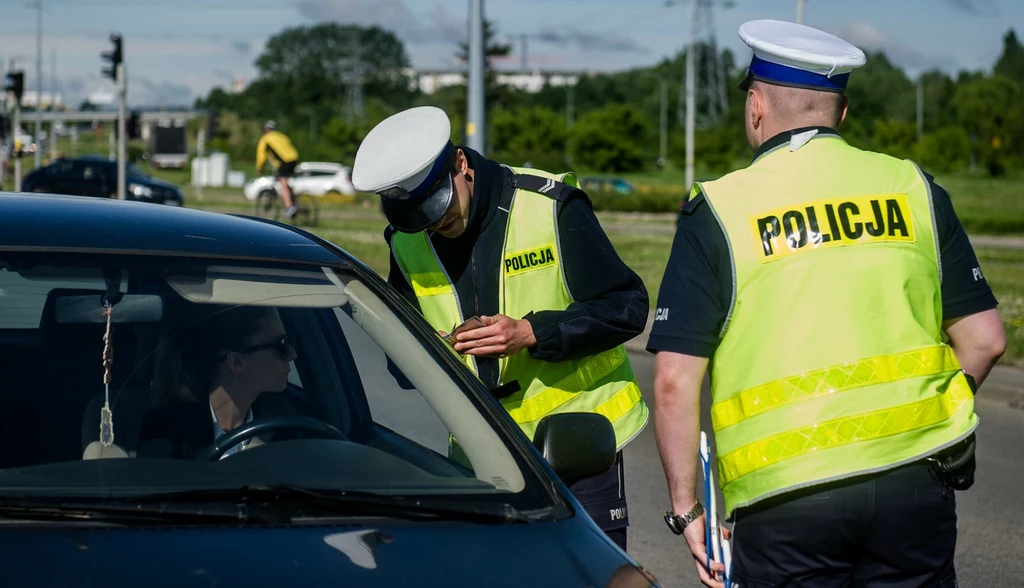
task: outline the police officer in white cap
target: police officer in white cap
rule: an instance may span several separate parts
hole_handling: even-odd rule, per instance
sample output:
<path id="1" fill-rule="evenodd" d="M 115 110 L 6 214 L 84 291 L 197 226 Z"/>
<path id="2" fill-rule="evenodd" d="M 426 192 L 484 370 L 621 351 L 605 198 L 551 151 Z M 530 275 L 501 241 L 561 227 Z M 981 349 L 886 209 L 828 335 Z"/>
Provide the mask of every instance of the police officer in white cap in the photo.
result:
<path id="1" fill-rule="evenodd" d="M 746 136 L 756 155 L 750 167 L 695 186 L 682 214 L 660 293 L 648 349 L 655 353 L 655 426 L 672 502 L 665 522 L 686 540 L 703 583 L 720 587 L 725 574 L 720 562 L 706 568 L 704 517 L 695 490 L 701 384 L 709 365 L 717 475 L 734 534 L 732 580 L 742 586 L 955 586 L 956 515 L 954 490 L 966 489 L 973 482 L 974 392 L 1004 350 L 1005 338 L 994 298 L 945 191 L 912 162 L 853 148 L 836 132 L 849 106 L 844 93 L 851 71 L 865 64 L 864 53 L 841 39 L 810 27 L 761 19 L 741 25 L 739 35 L 754 51 L 744 83 Z"/>
<path id="2" fill-rule="evenodd" d="M 621 261 L 599 224 L 575 176 L 503 166 L 466 147 L 450 143 L 450 121 L 441 109 L 420 106 L 397 114 L 378 124 L 360 144 L 351 176 L 357 190 L 379 193 L 389 225 L 384 235 L 392 250 L 389 282 L 409 300 L 435 329 L 446 334 L 475 316 L 480 318 L 479 327 L 456 333 L 451 343 L 465 364 L 490 388 L 525 434 L 532 439 L 541 418 L 560 412 L 597 412 L 611 420 L 619 452 L 615 467 L 604 474 L 572 484 L 571 490 L 602 529 L 625 550 L 628 519 L 623 483 L 622 448 L 641 432 L 649 415 L 622 343 L 643 332 L 648 314 L 648 295 L 640 278 Z M 460 457 L 457 439 L 451 454 Z"/>

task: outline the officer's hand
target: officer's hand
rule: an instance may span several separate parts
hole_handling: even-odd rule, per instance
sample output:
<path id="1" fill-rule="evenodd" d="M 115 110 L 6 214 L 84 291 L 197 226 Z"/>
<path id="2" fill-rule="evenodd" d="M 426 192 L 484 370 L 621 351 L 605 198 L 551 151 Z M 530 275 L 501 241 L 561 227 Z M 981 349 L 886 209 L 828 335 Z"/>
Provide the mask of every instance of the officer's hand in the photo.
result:
<path id="1" fill-rule="evenodd" d="M 724 583 L 711 577 L 706 567 L 707 555 L 705 544 L 705 516 L 703 515 L 690 523 L 684 530 L 683 534 L 695 563 L 699 577 L 703 585 L 716 588 L 724 588 Z M 725 571 L 724 564 L 712 560 L 711 565 L 712 571 L 719 574 Z"/>
<path id="2" fill-rule="evenodd" d="M 456 336 L 455 350 L 464 354 L 480 356 L 503 357 L 510 356 L 536 344 L 532 326 L 527 320 L 516 320 L 504 315 L 493 315 L 480 317 L 485 326 L 463 332 Z"/>

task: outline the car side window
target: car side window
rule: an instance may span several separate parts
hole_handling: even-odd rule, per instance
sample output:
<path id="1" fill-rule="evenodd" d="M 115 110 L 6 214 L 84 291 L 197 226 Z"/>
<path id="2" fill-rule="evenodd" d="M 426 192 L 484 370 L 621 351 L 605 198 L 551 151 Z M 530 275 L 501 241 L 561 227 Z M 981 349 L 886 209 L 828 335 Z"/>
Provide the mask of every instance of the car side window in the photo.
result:
<path id="1" fill-rule="evenodd" d="M 388 357 L 378 344 L 343 311 L 339 309 L 335 312 L 355 361 L 374 423 L 387 428 L 401 436 L 442 455 L 447 455 L 450 431 L 424 399 L 402 376 L 396 376 L 392 371 L 394 367 L 389 365 Z"/>

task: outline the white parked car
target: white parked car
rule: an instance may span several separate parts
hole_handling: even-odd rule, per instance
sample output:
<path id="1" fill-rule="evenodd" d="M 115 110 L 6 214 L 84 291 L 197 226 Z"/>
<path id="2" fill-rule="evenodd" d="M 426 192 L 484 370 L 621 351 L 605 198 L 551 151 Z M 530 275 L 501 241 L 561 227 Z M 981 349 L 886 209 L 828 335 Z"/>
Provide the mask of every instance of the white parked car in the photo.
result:
<path id="1" fill-rule="evenodd" d="M 332 193 L 351 196 L 356 193 L 350 179 L 350 169 L 342 164 L 326 162 L 302 162 L 297 165 L 293 175 L 290 179 L 290 183 L 293 193 L 297 195 L 304 194 L 319 197 Z M 275 176 L 262 176 L 248 181 L 243 188 L 244 197 L 250 201 L 256 201 L 260 193 L 267 191 L 273 191 L 276 180 Z"/>

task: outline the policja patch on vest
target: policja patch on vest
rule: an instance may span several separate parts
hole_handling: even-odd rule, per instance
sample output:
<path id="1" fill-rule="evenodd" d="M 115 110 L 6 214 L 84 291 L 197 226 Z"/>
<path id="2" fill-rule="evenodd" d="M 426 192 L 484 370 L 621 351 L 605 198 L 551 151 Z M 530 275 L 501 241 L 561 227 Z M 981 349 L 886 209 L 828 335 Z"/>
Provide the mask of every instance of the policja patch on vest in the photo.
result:
<path id="1" fill-rule="evenodd" d="M 915 242 L 913 221 L 907 193 L 836 198 L 803 204 L 798 207 L 783 207 L 750 216 L 750 224 L 758 250 L 757 257 L 762 264 L 792 255 L 830 247 L 850 246 L 876 242 Z"/>
<path id="2" fill-rule="evenodd" d="M 504 273 L 507 277 L 550 266 L 555 265 L 556 261 L 553 244 L 548 244 L 537 248 L 508 255 L 504 260 Z"/>

